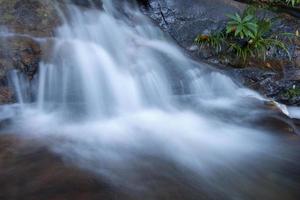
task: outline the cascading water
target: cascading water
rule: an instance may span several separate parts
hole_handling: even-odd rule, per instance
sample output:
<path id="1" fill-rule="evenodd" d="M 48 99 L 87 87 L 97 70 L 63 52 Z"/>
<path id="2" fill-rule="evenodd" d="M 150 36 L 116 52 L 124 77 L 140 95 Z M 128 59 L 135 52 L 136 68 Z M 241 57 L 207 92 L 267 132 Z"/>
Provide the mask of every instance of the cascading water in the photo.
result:
<path id="1" fill-rule="evenodd" d="M 265 132 L 246 125 L 243 121 L 254 116 L 257 110 L 253 109 L 253 102 L 263 100 L 256 93 L 238 86 L 228 77 L 211 69 L 205 65 L 198 65 L 188 58 L 138 11 L 125 6 L 122 15 L 110 1 L 104 1 L 104 11 L 94 10 L 81 10 L 75 7 L 70 7 L 69 12 L 71 17 L 57 31 L 52 55 L 52 59 L 41 63 L 38 75 L 33 82 L 37 87 L 33 105 L 25 102 L 16 74 L 13 80 L 20 102 L 24 104 L 21 116 L 14 120 L 16 129 L 26 137 L 35 137 L 46 143 L 56 153 L 63 156 L 67 161 L 91 171 L 112 184 L 134 193 L 138 199 L 163 199 L 157 193 L 171 193 L 167 188 L 174 184 L 189 194 L 181 195 L 187 199 L 280 199 L 294 199 L 298 193 L 293 189 L 300 185 L 290 180 L 288 186 L 277 179 L 280 163 L 287 162 L 277 140 Z M 170 185 L 164 187 L 164 181 Z"/>

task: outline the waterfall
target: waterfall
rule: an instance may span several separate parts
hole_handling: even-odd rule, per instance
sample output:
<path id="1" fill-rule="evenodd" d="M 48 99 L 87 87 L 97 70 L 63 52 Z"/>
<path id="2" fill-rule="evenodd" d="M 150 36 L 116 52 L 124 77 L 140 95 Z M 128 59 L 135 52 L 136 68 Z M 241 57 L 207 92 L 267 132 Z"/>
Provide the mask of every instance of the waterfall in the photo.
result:
<path id="1" fill-rule="evenodd" d="M 12 70 L 9 74 L 8 72 L 8 79 L 12 88 L 14 89 L 16 98 L 18 103 L 21 105 L 21 108 L 24 108 L 24 104 L 27 103 L 29 103 L 30 99 L 30 84 L 26 76 L 20 73 L 16 70 Z"/>
<path id="2" fill-rule="evenodd" d="M 263 166 L 273 163 L 272 155 L 276 154 L 281 158 L 281 150 L 276 139 L 265 131 L 247 124 L 247 119 L 257 116 L 256 104 L 261 106 L 263 98 L 255 92 L 239 86 L 229 77 L 213 69 L 206 64 L 196 63 L 182 52 L 176 45 L 137 10 L 125 5 L 122 12 L 118 11 L 111 2 L 106 0 L 102 11 L 94 9 L 82 10 L 74 6 L 69 7 L 67 21 L 56 30 L 55 43 L 51 59 L 40 63 L 40 68 L 35 82 L 37 90 L 32 104 L 26 104 L 17 78 L 13 80 L 19 101 L 25 106 L 22 116 L 16 119 L 18 132 L 26 137 L 38 138 L 49 146 L 51 150 L 65 158 L 66 161 L 96 174 L 114 185 L 140 192 L 149 191 L 148 195 L 153 194 L 148 182 L 142 180 L 149 173 L 153 171 L 167 178 L 173 172 L 164 166 L 170 164 L 178 168 L 195 183 L 194 187 L 200 184 L 202 189 L 209 193 L 209 199 L 215 199 L 214 193 L 232 197 L 227 199 L 244 199 L 260 189 L 255 184 L 262 180 L 249 172 L 246 166 L 252 167 L 253 171 L 265 172 Z M 247 191 L 240 182 L 251 186 L 253 190 Z"/>

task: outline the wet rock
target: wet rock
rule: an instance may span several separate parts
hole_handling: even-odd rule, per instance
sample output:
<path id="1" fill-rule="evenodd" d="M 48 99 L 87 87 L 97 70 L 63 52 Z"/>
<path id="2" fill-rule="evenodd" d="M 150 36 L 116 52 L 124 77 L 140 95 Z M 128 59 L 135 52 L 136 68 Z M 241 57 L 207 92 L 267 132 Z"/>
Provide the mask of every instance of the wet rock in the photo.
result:
<path id="1" fill-rule="evenodd" d="M 225 13 L 230 13 L 239 11 L 243 9 L 245 5 L 229 0 L 213 0 L 209 1 L 203 0 L 179 0 L 175 1 L 165 0 L 150 0 L 150 8 L 148 12 L 146 12 L 162 29 L 166 31 L 182 46 L 187 49 L 192 45 L 196 36 L 200 33 L 205 33 L 214 31 L 224 26 L 224 20 L 226 20 Z"/>
<path id="2" fill-rule="evenodd" d="M 148 7 L 150 4 L 149 0 L 137 0 L 138 4 L 143 6 Z"/>
<path id="3" fill-rule="evenodd" d="M 47 0 L 1 0 L 0 3 L 0 88 L 5 91 L 10 90 L 9 94 L 12 94 L 11 89 L 8 89 L 8 81 L 6 80 L 6 76 L 11 70 L 15 69 L 25 74 L 30 80 L 37 71 L 40 60 L 42 54 L 40 44 L 37 40 L 41 37 L 47 37 L 52 36 L 55 28 L 59 23 L 59 19 L 53 1 Z M 1 96 L 0 103 L 5 103 L 14 102 L 13 98 L 5 92 Z"/>
<path id="4" fill-rule="evenodd" d="M 22 199 L 27 200 L 51 200 L 55 199 L 60 200 L 67 199 L 78 200 L 87 199 L 91 200 L 108 199 L 128 199 L 127 195 L 120 192 L 116 192 L 114 188 L 109 185 L 102 182 L 100 180 L 97 176 L 77 168 L 65 164 L 61 158 L 53 154 L 45 147 L 34 140 L 18 138 L 12 135 L 0 135 L 0 199 L 3 200 Z"/>
<path id="5" fill-rule="evenodd" d="M 30 38 L 13 36 L 14 37 L 4 37 L 0 38 L 1 44 L 0 44 L 2 51 L 0 49 L 0 54 L 4 59 L 6 63 L 1 64 L 5 66 L 10 69 L 17 69 L 22 72 L 26 74 L 28 77 L 32 77 L 35 73 L 37 70 L 40 59 L 41 53 L 41 49 L 39 43 Z"/>
<path id="6" fill-rule="evenodd" d="M 97 9 L 103 9 L 103 0 L 53 0 L 53 5 L 55 5 L 58 9 L 59 7 L 60 13 L 61 11 L 65 14 L 69 14 L 64 12 L 64 11 L 68 10 L 69 6 L 74 6 L 74 5 L 81 9 L 92 9 L 90 8 Z M 38 0 L 40 1 L 42 0 Z M 114 0 L 110 0 L 112 1 Z"/>
<path id="7" fill-rule="evenodd" d="M 98 7 L 102 7 L 102 0 L 94 0 L 90 1 L 84 0 L 71 0 L 71 4 L 72 3 L 79 6 L 88 7 L 94 6 Z M 58 2 L 64 3 L 66 2 L 62 0 Z"/>
<path id="8" fill-rule="evenodd" d="M 5 104 L 10 103 L 15 101 L 14 96 L 12 90 L 8 87 L 0 87 L 0 105 L 3 104 Z"/>
<path id="9" fill-rule="evenodd" d="M 294 54 L 295 62 L 295 66 L 299 68 L 300 68 L 300 44 L 298 44 L 298 48 L 299 47 L 295 52 Z"/>
<path id="10" fill-rule="evenodd" d="M 264 68 L 253 67 L 249 68 L 233 69 L 225 69 L 228 73 L 231 76 L 239 82 L 248 87 L 252 89 L 257 91 L 264 96 L 275 100 L 281 103 L 289 105 L 300 105 L 300 96 L 287 97 L 286 95 L 287 91 L 293 88 L 293 87 L 300 88 L 300 83 L 297 74 L 299 73 L 297 68 L 291 68 L 287 69 L 287 72 L 281 71 L 276 71 L 272 69 Z"/>

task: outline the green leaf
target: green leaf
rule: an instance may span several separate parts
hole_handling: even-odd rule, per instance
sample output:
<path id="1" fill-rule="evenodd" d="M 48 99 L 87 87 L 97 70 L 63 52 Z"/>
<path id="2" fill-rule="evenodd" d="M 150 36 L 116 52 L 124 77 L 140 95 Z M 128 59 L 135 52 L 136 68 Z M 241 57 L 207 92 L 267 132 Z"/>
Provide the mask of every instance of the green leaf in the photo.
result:
<path id="1" fill-rule="evenodd" d="M 248 22 L 254 19 L 254 16 L 252 15 L 248 15 L 244 18 L 243 19 L 244 22 Z"/>
<path id="2" fill-rule="evenodd" d="M 247 27 L 254 33 L 256 33 L 258 30 L 258 25 L 254 23 L 247 23 Z"/>
<path id="3" fill-rule="evenodd" d="M 235 32 L 235 36 L 238 36 L 239 34 L 239 32 L 240 34 L 243 29 L 243 26 L 242 25 L 238 25 L 236 31 Z"/>
<path id="4" fill-rule="evenodd" d="M 237 21 L 241 23 L 242 21 L 242 20 L 239 14 L 237 13 L 235 14 Z"/>
<path id="5" fill-rule="evenodd" d="M 239 21 L 238 20 L 235 15 L 229 14 L 225 16 L 227 16 L 227 17 L 235 21 Z"/>

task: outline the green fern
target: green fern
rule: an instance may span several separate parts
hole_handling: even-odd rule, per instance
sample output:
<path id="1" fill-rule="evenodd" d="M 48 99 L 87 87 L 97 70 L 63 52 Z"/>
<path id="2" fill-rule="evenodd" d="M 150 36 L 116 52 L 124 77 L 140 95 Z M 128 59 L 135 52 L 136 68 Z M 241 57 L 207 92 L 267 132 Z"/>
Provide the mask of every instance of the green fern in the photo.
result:
<path id="1" fill-rule="evenodd" d="M 239 37 L 242 39 L 247 38 L 251 37 L 250 38 L 254 37 L 254 34 L 256 34 L 258 26 L 257 27 L 257 22 L 255 16 L 251 15 L 241 16 L 237 13 L 234 15 L 228 15 L 228 16 L 231 20 L 227 23 L 226 32 L 227 34 L 232 33 L 233 33 L 235 37 Z"/>
<path id="2" fill-rule="evenodd" d="M 277 36 L 281 34 L 272 35 L 271 30 L 273 23 L 272 19 L 262 19 L 258 18 L 256 14 L 257 10 L 253 7 L 249 7 L 241 14 L 237 13 L 233 15 L 228 15 L 229 19 L 226 26 L 225 30 L 216 32 L 210 35 L 199 35 L 194 41 L 201 46 L 207 46 L 212 48 L 218 53 L 224 49 L 228 49 L 227 53 L 235 53 L 245 64 L 250 57 L 260 58 L 264 60 L 266 59 L 267 52 L 272 48 L 283 50 L 288 56 L 291 60 L 291 56 L 284 42 Z M 295 34 L 290 34 L 286 33 L 281 35 L 284 36 L 294 37 Z M 296 34 L 300 35 L 297 31 Z"/>

